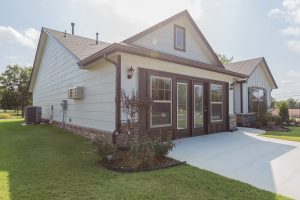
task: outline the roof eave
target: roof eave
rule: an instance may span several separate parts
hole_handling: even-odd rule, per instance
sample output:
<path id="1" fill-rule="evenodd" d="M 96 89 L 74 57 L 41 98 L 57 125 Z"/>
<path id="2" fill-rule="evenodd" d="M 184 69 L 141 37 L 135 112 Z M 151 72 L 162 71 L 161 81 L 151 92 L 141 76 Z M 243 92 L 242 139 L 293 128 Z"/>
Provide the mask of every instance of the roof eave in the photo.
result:
<path id="1" fill-rule="evenodd" d="M 85 59 L 78 62 L 78 65 L 82 68 L 84 68 L 91 63 L 104 57 L 105 54 L 110 54 L 115 52 L 118 51 L 135 55 L 161 60 L 174 63 L 198 68 L 206 70 L 224 74 L 234 76 L 241 78 L 248 78 L 248 76 L 246 75 L 230 71 L 220 67 L 188 59 L 168 54 L 151 50 L 145 48 L 128 46 L 120 44 L 115 43 L 104 49 Z"/>

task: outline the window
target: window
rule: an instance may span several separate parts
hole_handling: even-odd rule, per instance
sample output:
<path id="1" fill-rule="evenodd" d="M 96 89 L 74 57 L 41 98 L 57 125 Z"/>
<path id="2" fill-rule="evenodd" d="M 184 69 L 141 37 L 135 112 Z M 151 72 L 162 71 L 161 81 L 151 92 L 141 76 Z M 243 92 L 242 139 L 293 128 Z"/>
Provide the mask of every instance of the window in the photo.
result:
<path id="1" fill-rule="evenodd" d="M 201 85 L 194 85 L 194 128 L 199 128 L 203 127 L 203 86 Z"/>
<path id="2" fill-rule="evenodd" d="M 177 129 L 186 129 L 187 127 L 187 108 L 187 97 L 188 85 L 189 84 L 185 83 L 178 82 L 177 85 Z"/>
<path id="3" fill-rule="evenodd" d="M 258 111 L 266 106 L 266 102 L 265 93 L 263 89 L 257 88 L 249 88 L 250 92 L 249 93 L 249 111 L 252 112 L 260 112 Z"/>
<path id="4" fill-rule="evenodd" d="M 223 98 L 222 91 L 222 85 L 216 84 L 211 84 L 211 121 L 214 122 L 222 121 L 223 106 L 222 102 Z"/>
<path id="5" fill-rule="evenodd" d="M 172 125 L 172 79 L 170 78 L 163 77 L 151 76 L 150 81 L 151 79 L 151 83 L 150 94 L 152 98 L 153 102 L 151 106 L 150 126 L 153 127 L 161 127 L 168 126 Z"/>
<path id="6" fill-rule="evenodd" d="M 177 25 L 175 25 L 174 28 L 174 48 L 177 50 L 185 51 L 185 28 L 181 27 Z"/>

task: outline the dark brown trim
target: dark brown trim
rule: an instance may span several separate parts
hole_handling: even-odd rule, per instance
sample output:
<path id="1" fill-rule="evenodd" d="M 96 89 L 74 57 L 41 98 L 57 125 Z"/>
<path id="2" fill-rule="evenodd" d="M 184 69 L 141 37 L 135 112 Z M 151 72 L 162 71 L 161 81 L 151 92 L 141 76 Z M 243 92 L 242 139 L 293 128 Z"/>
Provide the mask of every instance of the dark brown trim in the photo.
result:
<path id="1" fill-rule="evenodd" d="M 184 27 L 174 24 L 174 49 L 177 50 L 185 52 L 186 50 L 186 29 Z M 184 39 L 183 43 L 184 41 L 183 47 L 182 49 L 177 47 L 176 44 L 176 29 L 180 29 L 183 30 L 183 38 L 184 36 L 183 41 Z"/>
<path id="2" fill-rule="evenodd" d="M 116 71 L 116 75 L 115 79 L 116 83 L 115 88 L 115 110 L 115 124 L 116 130 L 113 132 L 112 137 L 113 144 L 115 144 L 116 140 L 116 132 L 119 133 L 120 133 L 121 129 L 121 102 L 120 98 L 121 92 L 121 55 L 118 55 L 117 60 L 117 62 L 112 60 L 105 55 L 104 57 L 106 61 L 107 61 L 115 65 Z"/>
<path id="3" fill-rule="evenodd" d="M 240 112 L 243 113 L 243 84 L 241 81 L 240 86 Z"/>
<path id="4" fill-rule="evenodd" d="M 223 64 L 220 61 L 218 57 L 209 44 L 207 40 L 204 36 L 195 22 L 187 10 L 185 10 L 181 12 L 159 23 L 137 34 L 123 41 L 123 43 L 131 44 L 133 42 L 154 31 L 169 23 L 174 20 L 183 16 L 186 16 L 188 20 L 191 24 L 200 37 L 204 42 L 204 43 L 214 58 L 217 63 L 218 63 L 218 67 L 223 68 L 224 68 Z"/>
<path id="5" fill-rule="evenodd" d="M 264 102 L 267 107 L 267 97 L 266 99 L 267 94 L 267 90 L 265 88 L 261 87 L 251 86 L 252 87 L 248 87 L 248 113 L 252 112 L 250 113 L 254 112 L 253 109 L 254 109 L 253 106 L 253 99 L 252 101 L 253 91 L 254 89 L 258 89 L 263 90 L 264 98 Z"/>
<path id="6" fill-rule="evenodd" d="M 78 61 L 78 65 L 82 67 L 80 68 L 85 68 L 85 66 L 99 59 L 103 58 L 105 54 L 109 55 L 115 52 L 122 52 L 139 56 L 146 57 L 159 60 L 170 62 L 172 63 L 184 65 L 196 68 L 220 73 L 238 77 L 243 78 L 247 78 L 248 76 L 246 75 L 234 72 L 212 65 L 184 58 L 160 52 L 154 51 L 153 50 L 141 47 L 124 45 L 120 44 L 114 44 L 110 46 L 101 51 L 96 53 L 89 57 L 79 62 Z"/>
<path id="7" fill-rule="evenodd" d="M 145 128 L 147 129 L 150 134 L 154 136 L 161 133 L 166 134 L 169 132 L 172 132 L 174 138 L 178 137 L 176 129 L 177 129 L 176 118 L 176 106 L 177 108 L 176 99 L 176 88 L 177 80 L 185 80 L 189 82 L 191 86 L 195 83 L 202 83 L 205 85 L 206 91 L 204 91 L 204 96 L 207 106 L 207 114 L 206 112 L 207 117 L 206 124 L 204 128 L 204 134 L 224 131 L 228 131 L 229 123 L 228 117 L 229 113 L 229 87 L 227 82 L 210 80 L 208 79 L 178 74 L 169 72 L 159 71 L 151 69 L 139 68 L 140 74 L 141 76 L 143 73 L 143 80 L 139 80 L 139 85 L 140 91 L 146 90 L 147 96 L 151 95 L 150 94 L 150 75 L 171 78 L 172 78 L 172 122 L 172 126 L 150 128 L 149 119 L 150 121 L 150 112 L 145 115 L 148 123 Z M 222 121 L 218 122 L 212 122 L 211 124 L 210 117 L 211 113 L 210 104 L 210 83 L 220 84 L 222 85 L 222 89 L 224 97 L 223 97 Z M 193 114 L 192 111 L 189 111 L 191 116 Z M 189 127 L 192 133 L 192 127 Z M 185 136 L 190 136 L 191 132 L 189 134 Z M 189 119 L 192 120 L 192 118 Z"/>

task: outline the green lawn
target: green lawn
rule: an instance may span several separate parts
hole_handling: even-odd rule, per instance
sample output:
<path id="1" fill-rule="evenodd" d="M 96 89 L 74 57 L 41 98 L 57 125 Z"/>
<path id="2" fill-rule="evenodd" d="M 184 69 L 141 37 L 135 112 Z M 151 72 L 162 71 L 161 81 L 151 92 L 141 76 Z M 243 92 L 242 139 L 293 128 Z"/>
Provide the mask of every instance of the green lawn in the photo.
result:
<path id="1" fill-rule="evenodd" d="M 287 127 L 291 130 L 287 132 L 273 131 L 267 131 L 263 136 L 272 138 L 276 138 L 286 140 L 300 142 L 300 127 Z"/>
<path id="2" fill-rule="evenodd" d="M 97 158 L 92 152 L 91 146 L 87 140 L 79 136 L 74 135 L 60 129 L 47 125 L 21 126 L 22 120 L 0 120 L 0 200 L 17 199 L 23 200 L 70 199 L 179 199 L 253 199 L 287 199 L 285 198 L 263 190 L 258 189 L 249 185 L 217 175 L 213 173 L 186 165 L 155 171 L 142 173 L 124 174 L 110 171 L 100 166 L 97 162 Z"/>

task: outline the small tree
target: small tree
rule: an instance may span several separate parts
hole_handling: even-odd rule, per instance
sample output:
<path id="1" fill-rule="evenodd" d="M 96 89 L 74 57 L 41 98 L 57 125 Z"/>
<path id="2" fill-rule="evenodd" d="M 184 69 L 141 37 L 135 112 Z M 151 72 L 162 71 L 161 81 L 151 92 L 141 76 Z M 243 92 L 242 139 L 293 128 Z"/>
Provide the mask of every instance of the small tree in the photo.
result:
<path id="1" fill-rule="evenodd" d="M 289 118 L 288 105 L 289 104 L 285 101 L 282 101 L 278 102 L 276 106 L 277 106 L 277 108 L 279 111 L 279 115 L 281 118 L 283 122 L 288 122 Z"/>
<path id="2" fill-rule="evenodd" d="M 136 132 L 137 131 L 142 132 L 147 131 L 143 129 L 144 119 L 143 114 L 148 112 L 146 111 L 148 111 L 151 104 L 151 100 L 144 96 L 137 93 L 136 93 L 134 89 L 128 94 L 122 88 L 121 93 L 121 99 L 120 97 L 121 105 L 121 109 L 123 113 L 126 118 L 126 122 L 123 127 L 123 131 L 127 132 L 128 134 L 129 135 L 134 136 Z"/>
<path id="3" fill-rule="evenodd" d="M 222 54 L 218 54 L 218 57 L 222 64 L 225 64 L 223 65 L 231 63 L 233 61 L 233 57 L 229 58 L 225 55 Z"/>

